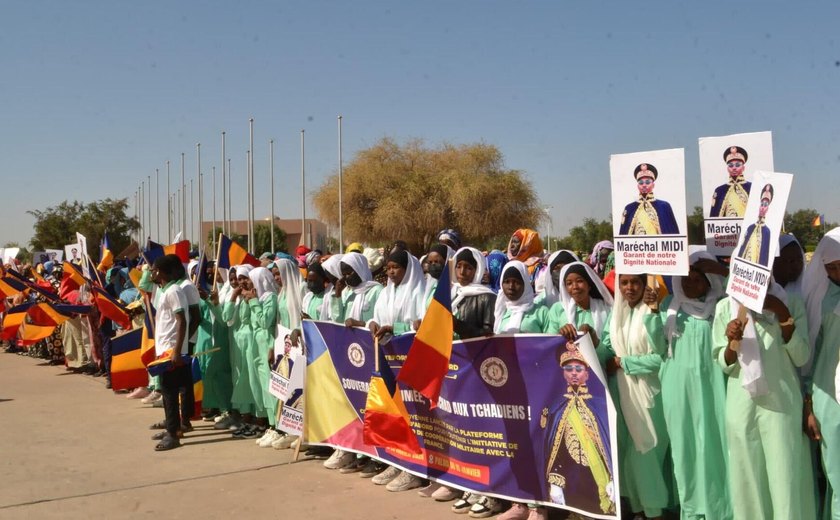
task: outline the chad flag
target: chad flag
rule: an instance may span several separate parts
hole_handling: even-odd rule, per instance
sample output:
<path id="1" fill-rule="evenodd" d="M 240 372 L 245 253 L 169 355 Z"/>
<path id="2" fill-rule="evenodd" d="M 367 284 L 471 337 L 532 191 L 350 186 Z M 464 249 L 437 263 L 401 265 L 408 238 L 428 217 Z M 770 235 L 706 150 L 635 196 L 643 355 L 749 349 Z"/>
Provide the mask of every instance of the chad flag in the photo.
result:
<path id="1" fill-rule="evenodd" d="M 100 311 L 103 316 L 109 318 L 122 328 L 126 330 L 131 329 L 131 319 L 125 306 L 111 296 L 101 288 L 93 286 L 92 288 L 95 298 L 95 302 Z"/>
<path id="2" fill-rule="evenodd" d="M 105 232 L 102 241 L 100 248 L 101 248 L 100 261 L 97 267 L 97 271 L 104 272 L 111 268 L 114 264 L 114 258 L 107 232 Z"/>
<path id="3" fill-rule="evenodd" d="M 66 295 L 71 292 L 78 289 L 87 282 L 79 267 L 75 264 L 65 261 L 64 260 L 62 270 L 63 270 L 61 283 L 60 284 L 59 294 L 61 297 L 66 299 Z"/>
<path id="4" fill-rule="evenodd" d="M 449 269 L 445 268 L 441 275 L 433 297 L 415 337 L 406 359 L 398 374 L 398 380 L 412 387 L 429 399 L 431 408 L 436 407 L 443 380 L 449 370 L 449 362 L 452 348 L 453 328 L 453 320 L 451 308 L 450 279 Z"/>
<path id="5" fill-rule="evenodd" d="M 113 339 L 111 343 L 111 377 L 112 387 L 114 391 L 140 387 L 148 385 L 148 374 L 141 358 L 142 329 L 134 329 Z"/>
<path id="6" fill-rule="evenodd" d="M 230 269 L 232 266 L 248 264 L 258 268 L 260 265 L 260 261 L 250 254 L 238 244 L 234 242 L 228 237 L 220 233 L 219 248 L 219 252 L 217 264 L 218 267 Z"/>
<path id="7" fill-rule="evenodd" d="M 15 278 L 6 276 L 7 277 L 0 278 L 0 295 L 4 298 L 9 298 L 18 294 L 26 290 L 27 288 L 26 284 Z"/>
<path id="8" fill-rule="evenodd" d="M 165 246 L 149 240 L 148 247 L 144 252 L 145 260 L 152 264 L 154 263 L 156 259 L 168 254 L 174 254 L 178 256 L 182 263 L 189 263 L 189 258 L 190 242 L 186 240 L 179 241 Z"/>
<path id="9" fill-rule="evenodd" d="M 373 373 L 369 387 L 364 416 L 363 439 L 366 444 L 385 448 L 389 447 L 415 453 L 422 453 L 415 434 L 411 428 L 409 416 L 401 397 L 397 382 L 381 348 L 378 348 L 378 358 L 379 371 Z"/>

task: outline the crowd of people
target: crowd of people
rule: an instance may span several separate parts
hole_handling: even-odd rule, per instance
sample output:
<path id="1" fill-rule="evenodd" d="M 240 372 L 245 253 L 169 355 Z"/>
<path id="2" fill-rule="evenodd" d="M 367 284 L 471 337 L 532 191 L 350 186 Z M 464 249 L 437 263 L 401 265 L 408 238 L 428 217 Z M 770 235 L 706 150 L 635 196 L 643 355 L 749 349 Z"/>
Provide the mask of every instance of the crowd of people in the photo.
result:
<path id="1" fill-rule="evenodd" d="M 153 425 L 156 451 L 173 450 L 194 427 L 191 356 L 199 360 L 204 391 L 201 418 L 236 438 L 253 439 L 259 448 L 294 449 L 304 440 L 277 430 L 277 399 L 267 390 L 271 369 L 289 375 L 289 352 L 304 350 L 300 320 L 309 318 L 369 329 L 378 338 L 417 331 L 444 270 L 450 269 L 455 339 L 514 333 L 558 334 L 571 340 L 588 333 L 608 379 L 608 387 L 618 413 L 618 494 L 628 510 L 641 519 L 678 513 L 682 519 L 840 519 L 840 498 L 831 491 L 840 485 L 840 227 L 825 235 L 807 266 L 803 249 L 794 236 L 782 235 L 763 311 L 738 318 L 739 304 L 725 295 L 727 261 L 694 246 L 687 277 L 615 274 L 611 242 L 600 241 L 588 255 L 565 250 L 546 252 L 537 232 L 523 228 L 513 232 L 506 251 L 484 251 L 464 245 L 456 230 L 442 230 L 428 251 L 412 251 L 399 239 L 383 250 L 353 243 L 342 253 L 330 254 L 300 246 L 294 253 L 263 253 L 258 267 L 243 265 L 223 269 L 207 264 L 208 288 L 198 284 L 197 260 L 185 266 L 177 256 L 166 255 L 144 266 L 136 288 L 129 275 L 130 265 L 118 265 L 105 272 L 107 290 L 134 311 L 134 326 L 143 327 L 143 313 L 153 309 L 156 356 L 169 357 L 172 367 L 126 395 L 164 409 L 165 420 Z M 451 511 L 479 518 L 494 516 L 502 520 L 548 518 L 546 508 L 456 490 L 341 449 L 310 447 L 307 454 L 324 457 L 325 468 L 365 477 L 393 492 L 417 489 L 421 496 L 452 502 Z M 40 355 L 71 370 L 109 377 L 109 343 L 123 330 L 94 311 L 72 318 L 39 344 L 23 347 L 12 338 L 7 350 Z M 62 275 L 59 265 L 48 263 L 17 268 L 58 290 Z M 70 303 L 90 303 L 90 292 L 83 288 L 62 296 Z M 561 496 L 567 483 L 558 481 L 552 485 Z M 6 306 L 21 304 L 27 296 L 19 295 Z M 746 360 L 744 351 L 760 353 Z M 292 405 L 301 408 L 305 394 Z"/>

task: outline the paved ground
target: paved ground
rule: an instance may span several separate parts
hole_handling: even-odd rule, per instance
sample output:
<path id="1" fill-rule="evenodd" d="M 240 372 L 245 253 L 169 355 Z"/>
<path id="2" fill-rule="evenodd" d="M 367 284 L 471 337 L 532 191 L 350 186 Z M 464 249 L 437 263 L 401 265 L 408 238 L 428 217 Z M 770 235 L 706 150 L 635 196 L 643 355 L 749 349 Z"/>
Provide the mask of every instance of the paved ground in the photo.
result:
<path id="1" fill-rule="evenodd" d="M 233 440 L 229 435 L 212 430 L 207 423 L 198 422 L 179 449 L 160 453 L 154 452 L 148 425 L 162 419 L 163 413 L 105 389 L 104 380 L 65 372 L 63 367 L 42 366 L 43 361 L 12 354 L 0 354 L 0 519 L 145 518 L 293 518 L 307 520 L 336 519 L 402 519 L 457 518 L 448 511 L 449 505 L 418 497 L 415 492 L 391 493 L 365 479 L 324 469 L 317 460 L 290 463 L 290 452 L 256 448 L 253 440 Z"/>

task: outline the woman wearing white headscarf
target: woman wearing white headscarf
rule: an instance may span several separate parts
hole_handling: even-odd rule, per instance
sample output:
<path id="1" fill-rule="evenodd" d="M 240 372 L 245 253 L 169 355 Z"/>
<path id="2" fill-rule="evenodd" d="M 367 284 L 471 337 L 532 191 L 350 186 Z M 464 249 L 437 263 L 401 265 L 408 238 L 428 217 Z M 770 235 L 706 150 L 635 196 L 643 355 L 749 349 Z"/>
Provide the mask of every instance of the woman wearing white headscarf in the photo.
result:
<path id="1" fill-rule="evenodd" d="M 231 347 L 232 365 L 232 375 L 234 379 L 234 385 L 232 397 L 232 407 L 242 415 L 244 423 L 234 432 L 234 436 L 242 438 L 252 438 L 258 435 L 259 429 L 253 422 L 253 416 L 262 410 L 262 398 L 258 404 L 253 388 L 256 383 L 252 381 L 255 368 L 253 359 L 257 348 L 254 335 L 253 322 L 254 318 L 248 301 L 257 296 L 248 273 L 254 268 L 249 265 L 241 265 L 236 268 L 237 287 L 232 291 L 230 300 L 223 305 L 223 319 L 229 322 L 234 321 Z"/>
<path id="2" fill-rule="evenodd" d="M 494 318 L 494 333 L 544 333 L 548 325 L 548 310 L 544 305 L 536 303 L 534 291 L 529 282 L 526 265 L 516 259 L 507 263 L 502 270 L 501 279 L 501 289 L 496 299 Z"/>
<path id="3" fill-rule="evenodd" d="M 425 257 L 428 270 L 425 281 L 425 288 L 423 300 L 423 306 L 421 314 L 424 315 L 426 310 L 431 303 L 440 278 L 444 269 L 449 269 L 449 262 L 456 252 L 451 248 L 444 244 L 435 244 L 430 247 L 428 254 Z"/>
<path id="4" fill-rule="evenodd" d="M 809 321 L 810 337 L 814 350 L 812 369 L 806 379 L 805 409 L 809 436 L 820 443 L 823 465 L 828 483 L 826 498 L 826 509 L 833 520 L 840 518 L 840 228 L 835 228 L 827 233 L 820 242 L 805 273 L 803 293 L 807 295 L 806 303 Z"/>
<path id="5" fill-rule="evenodd" d="M 620 275 L 613 308 L 598 349 L 606 353 L 606 370 L 609 375 L 609 385 L 613 400 L 617 402 L 620 482 L 620 495 L 628 498 L 632 513 L 642 513 L 649 518 L 661 517 L 664 509 L 672 505 L 671 475 L 666 470 L 666 458 L 669 441 L 664 420 L 658 373 L 667 349 L 662 322 L 650 307 L 658 301 L 656 291 L 646 286 L 645 275 Z"/>
<path id="6" fill-rule="evenodd" d="M 582 262 L 573 262 L 564 266 L 560 272 L 559 301 L 549 309 L 547 333 L 564 335 L 569 340 L 574 340 L 578 332 L 589 333 L 601 361 L 603 363 L 603 350 L 597 349 L 613 304 L 613 297 L 602 281 L 588 265 Z"/>
<path id="7" fill-rule="evenodd" d="M 490 287 L 481 283 L 486 270 L 486 264 L 481 254 L 477 249 L 470 247 L 463 247 L 455 253 L 455 277 L 457 283 L 453 284 L 451 292 L 451 306 L 453 313 L 453 327 L 458 338 L 467 339 L 492 334 L 494 328 L 496 295 Z"/>
<path id="8" fill-rule="evenodd" d="M 250 357 L 249 372 L 252 388 L 258 407 L 256 413 L 259 425 L 263 428 L 267 422 L 269 426 L 257 442 L 258 446 L 265 448 L 270 447 L 272 442 L 278 439 L 280 435 L 274 428 L 276 424 L 276 416 L 277 400 L 268 390 L 270 378 L 270 369 L 269 360 L 273 357 L 274 339 L 278 312 L 277 289 L 273 276 L 270 270 L 264 267 L 256 267 L 250 271 L 249 277 L 256 293 L 256 298 L 251 298 L 247 301 L 251 311 L 252 318 L 251 322 L 256 348 Z"/>
<path id="9" fill-rule="evenodd" d="M 568 250 L 558 250 L 550 255 L 545 269 L 541 271 L 539 276 L 542 280 L 539 286 L 535 285 L 535 289 L 537 294 L 536 301 L 542 303 L 548 308 L 550 308 L 559 301 L 561 288 L 561 273 L 563 268 L 569 264 L 580 261 L 576 254 Z"/>
<path id="10" fill-rule="evenodd" d="M 763 313 L 748 311 L 746 325 L 736 319 L 740 305 L 729 297 L 718 302 L 713 325 L 713 355 L 728 376 L 726 399 L 726 430 L 729 453 L 729 482 L 734 518 L 813 519 L 816 515 L 815 494 L 811 458 L 806 437 L 803 432 L 803 396 L 796 368 L 807 363 L 809 356 L 808 327 L 804 305 L 800 299 L 771 280 L 764 303 Z"/>
<path id="11" fill-rule="evenodd" d="M 344 254 L 333 254 L 321 263 L 331 283 L 325 291 L 322 307 L 322 314 L 319 319 L 328 321 L 337 322 L 339 317 L 333 314 L 333 307 L 332 305 L 333 299 L 340 299 L 343 291 L 346 286 L 344 282 L 340 264 Z"/>
<path id="12" fill-rule="evenodd" d="M 716 304 L 724 295 L 724 278 L 720 273 L 725 270 L 704 248 L 689 255 L 690 268 L 688 276 L 673 278 L 673 297 L 669 296 L 663 301 L 660 316 L 664 321 L 666 339 L 669 343 L 668 353 L 660 372 L 664 415 L 670 440 L 681 513 L 686 518 L 731 519 L 732 512 L 727 483 L 727 450 L 724 421 L 726 393 L 726 382 L 723 374 L 716 365 L 712 356 L 712 325 Z"/>
<path id="13" fill-rule="evenodd" d="M 773 265 L 773 277 L 776 282 L 784 288 L 786 292 L 794 294 L 803 299 L 803 284 L 805 261 L 804 251 L 801 245 L 794 235 L 790 234 L 781 234 L 779 238 L 779 254 L 775 259 Z"/>
<path id="14" fill-rule="evenodd" d="M 333 298 L 331 313 L 339 319 L 336 320 L 349 326 L 365 326 L 366 322 L 373 318 L 374 308 L 379 295 L 383 289 L 382 285 L 372 280 L 372 274 L 366 258 L 358 253 L 346 253 L 341 260 L 340 267 L 347 287 L 342 291 L 341 298 Z"/>
<path id="15" fill-rule="evenodd" d="M 387 286 L 380 294 L 375 306 L 373 318 L 367 324 L 374 336 L 381 338 L 388 334 L 398 335 L 410 332 L 415 321 L 419 320 L 422 314 L 425 279 L 422 268 L 417 258 L 402 249 L 396 249 L 389 256 L 385 267 L 388 278 Z"/>

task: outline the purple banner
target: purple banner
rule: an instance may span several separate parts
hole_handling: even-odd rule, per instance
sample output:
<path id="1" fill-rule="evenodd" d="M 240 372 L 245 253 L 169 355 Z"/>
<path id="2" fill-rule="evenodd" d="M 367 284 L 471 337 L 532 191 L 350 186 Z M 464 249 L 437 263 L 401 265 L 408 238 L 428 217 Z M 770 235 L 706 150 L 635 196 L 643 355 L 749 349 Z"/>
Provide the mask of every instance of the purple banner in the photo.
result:
<path id="1" fill-rule="evenodd" d="M 568 344 L 561 336 L 539 335 L 502 335 L 454 342 L 449 371 L 444 382 L 438 407 L 430 411 L 428 401 L 415 391 L 401 386 L 401 393 L 423 451 L 420 455 L 365 445 L 359 435 L 347 435 L 352 425 L 323 443 L 370 455 L 416 474 L 456 487 L 515 501 L 537 503 L 574 510 L 597 518 L 617 518 L 615 498 L 617 490 L 615 412 L 604 383 L 604 377 L 588 336 Z M 374 367 L 373 342 L 368 330 L 352 329 L 329 323 L 304 321 L 309 366 L 320 363 L 318 371 L 307 371 L 306 386 L 324 384 L 324 360 L 330 360 L 347 402 L 361 425 L 370 377 Z M 395 373 L 400 369 L 413 340 L 412 333 L 380 345 Z M 307 403 L 307 421 L 316 421 L 315 428 L 324 430 L 318 418 L 319 403 Z"/>

